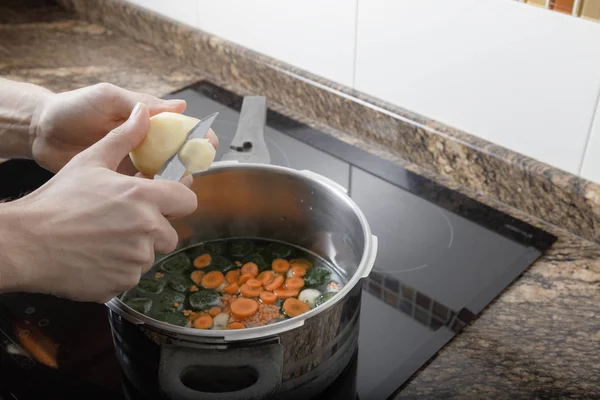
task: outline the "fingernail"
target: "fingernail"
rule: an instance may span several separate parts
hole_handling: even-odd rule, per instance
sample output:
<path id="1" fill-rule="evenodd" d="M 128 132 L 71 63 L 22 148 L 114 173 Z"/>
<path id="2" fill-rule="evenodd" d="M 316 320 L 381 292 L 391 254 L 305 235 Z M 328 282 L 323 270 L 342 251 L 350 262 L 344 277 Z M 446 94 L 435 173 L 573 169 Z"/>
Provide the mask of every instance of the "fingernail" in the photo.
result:
<path id="1" fill-rule="evenodd" d="M 165 105 L 170 106 L 176 106 L 184 104 L 186 104 L 185 100 L 179 99 L 170 99 L 172 100 L 167 100 L 165 101 Z"/>
<path id="2" fill-rule="evenodd" d="M 130 116 L 132 117 L 136 115 L 140 112 L 142 104 L 141 103 L 137 103 L 132 111 Z"/>

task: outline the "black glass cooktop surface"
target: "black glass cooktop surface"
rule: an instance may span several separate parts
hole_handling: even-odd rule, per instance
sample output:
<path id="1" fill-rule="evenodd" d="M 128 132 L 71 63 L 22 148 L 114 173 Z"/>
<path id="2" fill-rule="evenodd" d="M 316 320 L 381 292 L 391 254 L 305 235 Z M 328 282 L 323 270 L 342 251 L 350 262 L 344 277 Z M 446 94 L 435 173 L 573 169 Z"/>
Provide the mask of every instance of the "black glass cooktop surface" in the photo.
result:
<path id="1" fill-rule="evenodd" d="M 358 352 L 349 368 L 323 398 L 332 399 L 341 392 L 346 399 L 349 386 L 359 399 L 387 399 L 402 389 L 414 373 L 432 357 L 555 241 L 555 237 L 363 151 L 269 110 L 265 138 L 273 164 L 314 171 L 343 185 L 365 214 L 379 240 L 379 252 L 373 271 L 365 283 L 363 291 Z M 90 399 L 136 398 L 127 388 L 116 360 L 105 307 L 101 305 L 77 303 L 41 295 L 21 294 L 0 295 L 0 380 L 5 398 L 26 399 L 43 395 L 47 398 L 61 398 L 70 393 Z M 200 118 L 218 110 L 219 114 L 212 127 L 221 139 L 217 160 L 227 151 L 236 130 L 242 98 L 204 81 L 167 97 L 185 99 L 188 105 L 185 114 Z M 11 161 L 0 165 L 0 198 L 17 197 L 37 187 L 52 175 L 27 161 Z"/>

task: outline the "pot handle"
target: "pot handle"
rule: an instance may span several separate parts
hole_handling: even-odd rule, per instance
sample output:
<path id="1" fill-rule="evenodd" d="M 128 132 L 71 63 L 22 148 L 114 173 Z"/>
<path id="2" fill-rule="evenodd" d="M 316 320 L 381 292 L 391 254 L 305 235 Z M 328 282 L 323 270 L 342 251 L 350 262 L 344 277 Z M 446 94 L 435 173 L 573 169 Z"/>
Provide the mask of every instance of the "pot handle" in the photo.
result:
<path id="1" fill-rule="evenodd" d="M 366 261 L 368 266 L 364 273 L 363 272 L 362 278 L 367 278 L 371 272 L 375 263 L 376 258 L 378 249 L 378 237 L 374 235 L 371 235 L 371 244 L 369 252 L 367 255 Z"/>
<path id="2" fill-rule="evenodd" d="M 166 344 L 162 346 L 159 368 L 159 386 L 164 396 L 170 400 L 256 400 L 268 398 L 278 390 L 281 383 L 283 368 L 283 347 L 278 343 L 252 347 L 236 348 L 229 348 L 225 350 L 196 348 L 177 344 Z"/>
<path id="3" fill-rule="evenodd" d="M 221 160 L 226 161 L 236 160 L 240 162 L 270 164 L 270 154 L 266 145 L 264 133 L 266 122 L 266 98 L 262 96 L 245 96 L 243 100 L 238 123 L 236 133 L 230 145 L 230 151 L 224 154 Z"/>

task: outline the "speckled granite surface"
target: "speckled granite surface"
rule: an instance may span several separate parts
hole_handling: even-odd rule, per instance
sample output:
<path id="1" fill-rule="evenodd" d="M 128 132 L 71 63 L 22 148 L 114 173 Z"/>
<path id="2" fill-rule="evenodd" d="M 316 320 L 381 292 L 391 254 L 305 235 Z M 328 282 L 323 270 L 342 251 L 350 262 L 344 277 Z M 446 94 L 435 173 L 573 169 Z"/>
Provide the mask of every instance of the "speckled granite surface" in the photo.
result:
<path id="1" fill-rule="evenodd" d="M 580 239 L 535 217 L 542 217 L 591 239 L 598 241 L 598 187 L 516 156 L 482 143 L 483 152 L 476 152 L 473 147 L 479 142 L 471 137 L 466 144 L 452 138 L 464 139 L 460 134 L 406 113 L 401 115 L 420 121 L 422 126 L 412 125 L 388 113 L 379 114 L 374 106 L 364 108 L 350 99 L 337 96 L 334 90 L 296 80 L 279 65 L 261 64 L 265 59 L 213 38 L 198 36 L 188 29 L 163 22 L 149 26 L 149 14 L 115 4 L 107 8 L 108 0 L 85 2 L 100 11 L 87 10 L 98 20 L 103 9 L 108 26 L 120 23 L 117 14 L 130 21 L 128 28 L 132 34 L 147 40 L 172 34 L 175 53 L 182 56 L 192 48 L 211 54 L 194 65 L 166 55 L 158 55 L 149 47 L 99 25 L 86 23 L 43 0 L 5 1 L 0 4 L 0 76 L 38 83 L 58 92 L 105 80 L 130 89 L 161 95 L 181 88 L 205 76 L 211 81 L 241 94 L 260 93 L 267 95 L 273 108 L 447 186 L 553 233 L 559 238 L 556 244 L 512 285 L 397 394 L 397 398 L 504 398 L 508 399 L 561 398 L 600 398 L 600 248 L 596 243 Z M 522 209 L 525 213 L 502 203 L 498 199 Z M 436 136 L 431 128 L 447 133 Z"/>
<path id="2" fill-rule="evenodd" d="M 88 19 L 128 34 L 143 42 L 155 45 L 163 51 L 196 66 L 217 79 L 232 83 L 240 91 L 259 93 L 267 96 L 269 100 L 309 118 L 366 140 L 387 146 L 405 159 L 441 175 L 447 176 L 474 190 L 525 211 L 591 240 L 600 242 L 600 185 L 590 183 L 456 130 L 311 75 L 189 27 L 169 20 L 119 0 L 99 0 L 91 2 L 82 0 L 58 0 L 64 5 Z"/>
<path id="3" fill-rule="evenodd" d="M 54 91 L 65 91 L 100 82 L 110 82 L 132 90 L 157 94 L 164 94 L 188 85 L 200 79 L 203 75 L 195 69 L 171 58 L 162 56 L 156 57 L 151 47 L 140 43 L 121 34 L 112 32 L 99 25 L 93 25 L 76 18 L 50 1 L 36 0 L 5 0 L 0 3 L 0 76 L 8 79 L 21 80 L 45 86 Z"/>

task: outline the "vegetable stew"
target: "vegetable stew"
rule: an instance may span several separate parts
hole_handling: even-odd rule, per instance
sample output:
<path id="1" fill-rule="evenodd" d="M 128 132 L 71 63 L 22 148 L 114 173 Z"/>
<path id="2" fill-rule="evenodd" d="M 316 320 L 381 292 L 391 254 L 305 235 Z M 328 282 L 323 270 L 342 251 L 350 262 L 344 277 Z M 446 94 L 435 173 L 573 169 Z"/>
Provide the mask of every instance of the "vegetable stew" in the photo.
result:
<path id="1" fill-rule="evenodd" d="M 132 309 L 162 322 L 199 329 L 225 330 L 230 329 L 242 329 L 270 324 L 298 316 L 324 303 L 333 297 L 346 283 L 333 267 L 321 258 L 301 248 L 280 242 L 254 239 L 229 239 L 207 242 L 182 250 L 156 263 L 149 272 L 144 275 L 136 286 L 120 296 L 121 300 Z"/>

